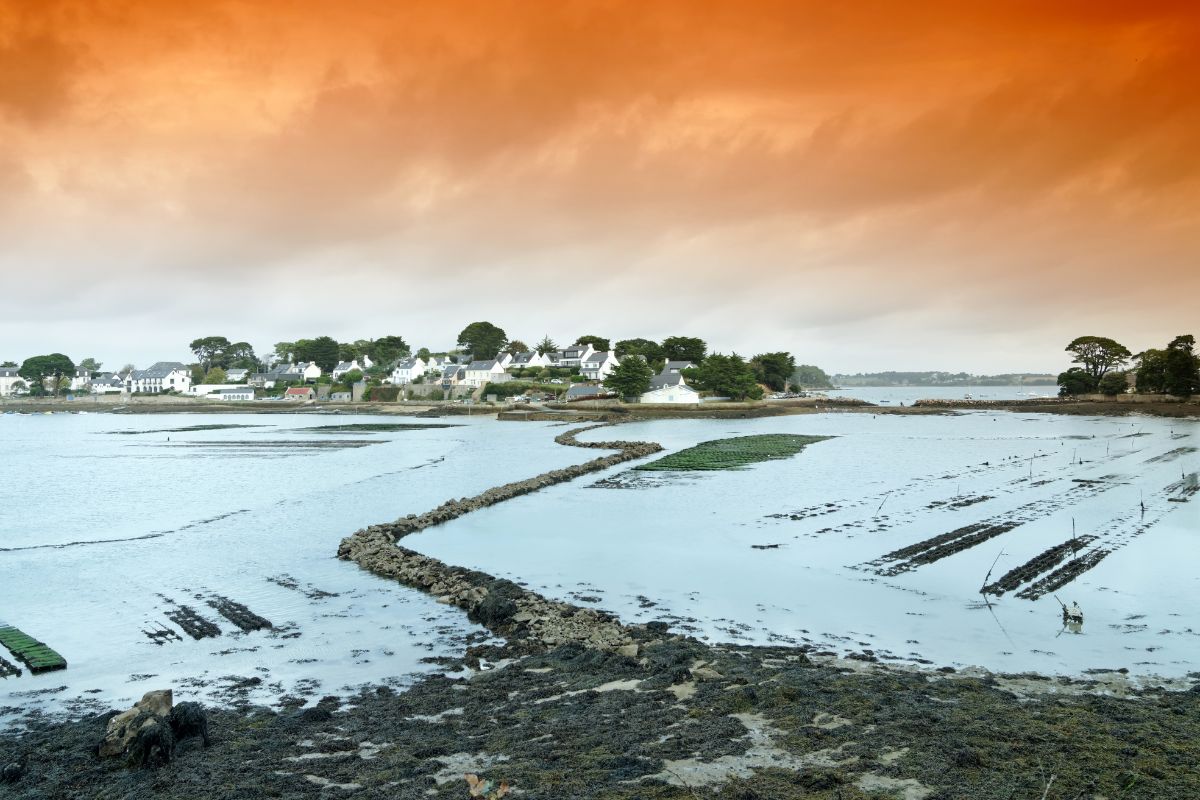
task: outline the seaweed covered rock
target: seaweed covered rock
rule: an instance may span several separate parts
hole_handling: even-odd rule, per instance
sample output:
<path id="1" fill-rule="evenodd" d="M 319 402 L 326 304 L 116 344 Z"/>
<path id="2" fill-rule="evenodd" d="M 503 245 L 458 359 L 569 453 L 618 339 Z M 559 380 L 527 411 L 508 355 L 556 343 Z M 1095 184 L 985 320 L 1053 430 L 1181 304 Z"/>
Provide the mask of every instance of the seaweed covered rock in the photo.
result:
<path id="1" fill-rule="evenodd" d="M 155 690 L 147 693 L 131 708 L 112 717 L 108 722 L 104 736 L 96 749 L 100 757 L 123 757 L 132 768 L 155 768 L 169 763 L 179 742 L 198 737 L 206 748 L 209 744 L 208 717 L 202 706 L 194 702 L 186 702 L 174 706 L 172 690 Z"/>

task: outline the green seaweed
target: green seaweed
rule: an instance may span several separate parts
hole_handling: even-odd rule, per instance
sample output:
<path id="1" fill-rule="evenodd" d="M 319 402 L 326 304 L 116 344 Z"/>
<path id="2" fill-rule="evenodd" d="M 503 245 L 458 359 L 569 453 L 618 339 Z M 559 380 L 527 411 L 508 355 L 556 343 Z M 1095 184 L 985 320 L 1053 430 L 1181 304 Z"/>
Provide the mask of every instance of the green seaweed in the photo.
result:
<path id="1" fill-rule="evenodd" d="M 833 437 L 786 434 L 763 434 L 708 441 L 634 468 L 638 471 L 709 471 L 738 469 L 765 461 L 790 458 L 803 450 L 809 445 Z"/>
<path id="2" fill-rule="evenodd" d="M 67 664 L 63 657 L 43 643 L 16 628 L 9 626 L 0 626 L 0 643 L 10 650 L 15 657 L 28 666 L 31 672 L 36 673 L 66 668 Z"/>

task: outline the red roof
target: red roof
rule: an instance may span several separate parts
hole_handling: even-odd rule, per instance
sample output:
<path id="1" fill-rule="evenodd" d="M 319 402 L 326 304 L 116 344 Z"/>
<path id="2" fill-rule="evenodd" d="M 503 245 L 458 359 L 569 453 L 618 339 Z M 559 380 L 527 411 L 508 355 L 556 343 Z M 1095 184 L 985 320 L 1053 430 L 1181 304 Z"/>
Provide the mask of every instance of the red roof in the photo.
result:
<path id="1" fill-rule="evenodd" d="M 284 394 L 288 395 L 304 395 L 306 396 L 311 394 L 313 390 L 307 387 L 289 387 Z"/>

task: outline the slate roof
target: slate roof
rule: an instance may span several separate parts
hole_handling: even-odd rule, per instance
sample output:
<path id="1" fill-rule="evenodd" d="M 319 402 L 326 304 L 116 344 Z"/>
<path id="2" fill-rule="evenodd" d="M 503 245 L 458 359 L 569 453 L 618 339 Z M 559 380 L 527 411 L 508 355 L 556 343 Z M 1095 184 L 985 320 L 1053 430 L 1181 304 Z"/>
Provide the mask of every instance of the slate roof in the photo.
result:
<path id="1" fill-rule="evenodd" d="M 414 358 L 410 358 L 398 362 L 396 365 L 396 369 L 409 370 L 416 368 L 418 359 Z"/>
<path id="2" fill-rule="evenodd" d="M 535 356 L 537 352 L 531 351 L 525 352 L 514 354 L 512 364 L 528 364 Z"/>
<path id="3" fill-rule="evenodd" d="M 581 385 L 577 384 L 572 386 L 566 391 L 566 400 L 605 396 L 610 392 L 601 386 Z"/>
<path id="4" fill-rule="evenodd" d="M 166 378 L 172 371 L 178 371 L 187 372 L 187 368 L 181 362 L 158 362 L 143 370 L 138 370 L 133 373 L 133 379 L 138 380 Z"/>
<path id="5" fill-rule="evenodd" d="M 668 386 L 687 386 L 686 382 L 681 374 L 675 373 L 664 372 L 651 377 L 650 386 L 651 390 L 662 388 Z"/>
<path id="6" fill-rule="evenodd" d="M 595 363 L 600 364 L 606 361 L 610 355 L 608 351 L 597 351 L 587 357 L 584 361 L 590 363 Z"/>
<path id="7" fill-rule="evenodd" d="M 465 368 L 474 371 L 490 371 L 497 362 L 494 360 L 485 360 L 481 361 L 473 361 Z"/>
<path id="8" fill-rule="evenodd" d="M 668 361 L 663 369 L 663 373 L 676 372 L 683 369 L 692 368 L 695 366 L 693 362 L 684 360 L 685 361 Z"/>

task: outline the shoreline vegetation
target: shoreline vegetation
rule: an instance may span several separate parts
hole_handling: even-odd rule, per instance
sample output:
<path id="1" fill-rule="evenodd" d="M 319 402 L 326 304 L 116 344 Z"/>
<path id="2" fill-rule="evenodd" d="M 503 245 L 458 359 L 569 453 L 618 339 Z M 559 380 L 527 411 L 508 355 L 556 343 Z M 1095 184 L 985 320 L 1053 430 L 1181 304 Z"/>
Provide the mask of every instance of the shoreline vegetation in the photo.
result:
<path id="1" fill-rule="evenodd" d="M 968 399 L 921 399 L 908 406 L 878 405 L 852 398 L 811 397 L 794 399 L 692 404 L 625 404 L 610 400 L 590 400 L 573 403 L 549 403 L 544 405 L 435 402 L 279 403 L 210 401 L 198 398 L 140 398 L 126 403 L 58 398 L 0 398 L 0 413 L 68 412 L 122 414 L 167 414 L 171 413 L 236 414 L 387 415 L 433 417 L 446 415 L 480 416 L 497 415 L 504 420 L 588 420 L 614 422 L 644 419 L 697 419 L 748 418 L 810 413 L 841 412 L 912 415 L 953 413 L 968 410 L 981 410 L 1078 415 L 1116 416 L 1138 414 L 1168 417 L 1200 416 L 1200 397 L 1180 398 L 1161 395 L 1129 395 L 1116 398 L 1098 395 L 1081 397 L 998 400 Z"/>
<path id="2" fill-rule="evenodd" d="M 130 798 L 256 797 L 467 798 L 467 773 L 510 786 L 528 798 L 843 798 L 1037 798 L 1188 797 L 1200 793 L 1200 685 L 1195 680 L 1139 682 L 1117 670 L 1096 669 L 1083 680 L 883 665 L 867 651 L 844 658 L 802 647 L 711 645 L 671 632 L 664 622 L 628 625 L 609 613 L 550 599 L 512 582 L 443 562 L 397 545 L 399 539 L 485 507 L 661 451 L 656 442 L 579 441 L 576 435 L 603 425 L 568 430 L 555 438 L 559 444 L 617 452 L 453 501 L 425 513 L 365 528 L 341 541 L 337 556 L 459 608 L 498 638 L 473 644 L 441 674 L 423 678 L 405 692 L 369 686 L 347 701 L 329 697 L 306 709 L 301 701 L 276 708 L 242 706 L 209 710 L 210 749 L 191 748 L 159 770 L 135 771 L 97 758 L 92 751 L 112 713 L 72 722 L 33 722 L 27 731 L 0 734 L 0 760 L 17 765 L 20 778 L 5 789 L 16 798 L 103 796 Z"/>

